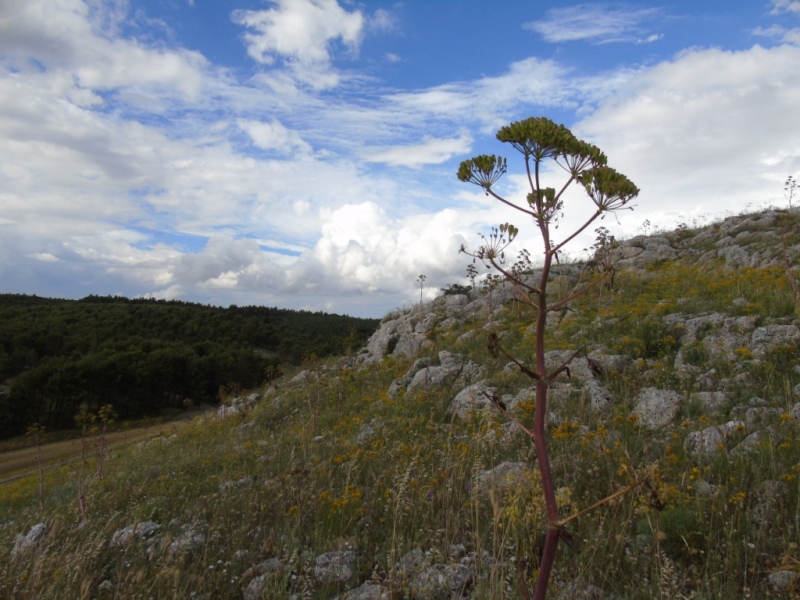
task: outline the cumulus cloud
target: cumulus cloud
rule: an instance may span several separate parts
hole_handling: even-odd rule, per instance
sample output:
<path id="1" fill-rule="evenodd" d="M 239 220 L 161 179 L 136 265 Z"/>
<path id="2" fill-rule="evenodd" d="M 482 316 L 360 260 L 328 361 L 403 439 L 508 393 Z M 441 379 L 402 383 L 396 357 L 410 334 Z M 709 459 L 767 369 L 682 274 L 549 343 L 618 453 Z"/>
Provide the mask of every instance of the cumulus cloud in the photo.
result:
<path id="1" fill-rule="evenodd" d="M 234 23 L 247 27 L 248 31 L 244 36 L 249 56 L 259 63 L 272 65 L 278 56 L 293 67 L 299 78 L 306 83 L 320 89 L 335 86 L 338 82 L 338 76 L 330 70 L 331 54 L 334 42 L 338 40 L 352 53 L 357 53 L 360 45 L 366 20 L 360 11 L 348 12 L 340 7 L 337 0 L 276 0 L 274 8 L 259 11 L 247 10 L 237 10 L 232 13 Z"/>
<path id="2" fill-rule="evenodd" d="M 194 254 L 183 254 L 174 261 L 175 265 L 170 267 L 173 281 L 182 286 L 203 284 L 227 286 L 249 271 L 251 272 L 259 265 L 263 264 L 262 255 L 256 240 L 234 240 L 228 237 L 220 235 L 214 235 L 209 238 L 208 242 L 201 252 Z"/>
<path id="3" fill-rule="evenodd" d="M 317 291 L 396 294 L 410 288 L 409 284 L 421 273 L 426 274 L 431 285 L 444 285 L 445 279 L 460 271 L 459 265 L 466 260 L 458 255 L 458 250 L 471 236 L 469 218 L 449 208 L 432 214 L 417 215 L 400 221 L 391 219 L 381 207 L 372 201 L 354 205 L 346 205 L 331 214 L 322 228 L 320 240 L 288 270 L 286 282 L 288 289 L 295 291 Z"/>
<path id="4" fill-rule="evenodd" d="M 793 108 L 800 100 L 800 49 L 788 45 L 767 49 L 757 46 L 748 50 L 736 52 L 713 49 L 697 49 L 685 52 L 640 74 L 616 95 L 605 101 L 599 109 L 574 127 L 575 132 L 597 144 L 608 154 L 610 163 L 630 177 L 642 189 L 635 218 L 639 222 L 647 215 L 655 215 L 649 219 L 667 226 L 676 223 L 680 215 L 696 217 L 713 211 L 716 199 L 724 198 L 728 209 L 741 210 L 749 203 L 777 199 L 786 174 L 800 171 L 800 115 Z"/>
<path id="5" fill-rule="evenodd" d="M 540 35 L 548 42 L 556 43 L 572 41 L 589 40 L 599 43 L 641 41 L 640 35 L 644 30 L 642 23 L 652 19 L 659 13 L 659 9 L 637 9 L 630 6 L 613 7 L 606 4 L 585 4 L 548 10 L 546 19 L 525 23 L 523 27 Z M 650 35 L 646 41 L 656 41 L 659 37 Z"/>

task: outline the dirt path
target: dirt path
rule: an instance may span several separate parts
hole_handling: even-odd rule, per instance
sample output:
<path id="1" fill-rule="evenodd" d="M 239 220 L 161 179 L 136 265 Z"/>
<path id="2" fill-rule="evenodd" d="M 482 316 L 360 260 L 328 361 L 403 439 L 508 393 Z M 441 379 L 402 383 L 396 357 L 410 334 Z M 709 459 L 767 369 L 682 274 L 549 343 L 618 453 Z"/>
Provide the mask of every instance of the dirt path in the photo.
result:
<path id="1" fill-rule="evenodd" d="M 192 418 L 204 413 L 194 412 L 180 420 L 152 426 L 114 432 L 106 435 L 106 442 L 107 448 L 113 448 L 157 437 L 163 435 L 170 435 L 186 425 Z M 12 482 L 35 473 L 37 469 L 36 447 L 22 449 L 0 453 L 0 485 Z M 47 444 L 40 447 L 42 468 L 46 471 L 81 458 L 82 444 L 81 438 Z M 88 454 L 93 455 L 95 446 L 91 443 L 87 449 Z"/>

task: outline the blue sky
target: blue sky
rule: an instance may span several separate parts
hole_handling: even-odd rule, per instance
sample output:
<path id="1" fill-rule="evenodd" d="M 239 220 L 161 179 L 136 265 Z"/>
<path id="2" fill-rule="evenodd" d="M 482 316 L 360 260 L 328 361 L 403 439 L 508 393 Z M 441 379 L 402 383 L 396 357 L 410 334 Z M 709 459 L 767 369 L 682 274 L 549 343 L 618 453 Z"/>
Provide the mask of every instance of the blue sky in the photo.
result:
<path id="1" fill-rule="evenodd" d="M 0 9 L 0 291 L 77 298 L 93 293 L 180 299 L 222 305 L 262 304 L 376 317 L 415 300 L 417 275 L 426 274 L 426 294 L 464 278 L 467 259 L 457 248 L 478 245 L 480 232 L 509 219 L 523 230 L 516 247 L 540 250 L 532 227 L 454 177 L 459 161 L 485 152 L 507 155 L 510 169 L 501 189 L 511 197 L 525 197 L 516 155 L 493 138 L 501 125 L 531 116 L 548 116 L 605 151 L 611 164 L 642 188 L 634 210 L 602 222 L 619 237 L 637 235 L 646 219 L 659 228 L 697 224 L 734 212 L 785 203 L 782 183 L 800 167 L 800 0 L 586 2 L 457 0 L 356 1 L 344 0 L 3 0 Z M 585 199 L 575 195 L 566 206 L 564 232 L 586 214 Z M 588 233 L 566 249 L 575 257 L 593 241 Z"/>

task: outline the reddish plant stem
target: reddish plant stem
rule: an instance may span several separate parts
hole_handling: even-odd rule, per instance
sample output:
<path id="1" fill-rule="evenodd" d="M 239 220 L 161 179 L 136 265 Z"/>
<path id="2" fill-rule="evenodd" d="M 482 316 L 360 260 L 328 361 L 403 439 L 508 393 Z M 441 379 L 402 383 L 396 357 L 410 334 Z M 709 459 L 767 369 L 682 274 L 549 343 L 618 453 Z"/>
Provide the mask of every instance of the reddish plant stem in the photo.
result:
<path id="1" fill-rule="evenodd" d="M 545 329 L 547 313 L 547 285 L 553 254 L 550 250 L 549 229 L 547 222 L 541 219 L 537 222 L 542 235 L 545 248 L 545 257 L 539 287 L 536 332 L 536 372 L 538 376 L 536 383 L 536 404 L 533 442 L 535 447 L 545 501 L 548 521 L 551 525 L 560 519 L 545 435 L 547 405 L 547 391 L 550 384 L 545 362 Z M 559 529 L 548 524 L 536 585 L 534 599 L 544 600 L 554 561 L 559 538 Z"/>

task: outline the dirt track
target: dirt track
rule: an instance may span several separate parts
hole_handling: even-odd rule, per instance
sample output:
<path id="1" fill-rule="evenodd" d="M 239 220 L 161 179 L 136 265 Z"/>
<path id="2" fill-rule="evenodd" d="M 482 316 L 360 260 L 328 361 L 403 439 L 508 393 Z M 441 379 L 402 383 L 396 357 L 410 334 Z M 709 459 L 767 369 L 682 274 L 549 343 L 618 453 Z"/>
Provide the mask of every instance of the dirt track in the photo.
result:
<path id="1" fill-rule="evenodd" d="M 6 484 L 35 473 L 37 469 L 36 447 L 0 453 L 0 485 Z M 191 417 L 197 416 L 198 412 L 194 412 L 185 419 L 152 426 L 114 432 L 106 435 L 106 443 L 108 449 L 164 435 L 170 435 L 186 424 Z M 41 446 L 41 460 L 43 470 L 48 470 L 81 458 L 82 444 L 81 438 L 52 443 Z M 90 443 L 87 449 L 87 453 L 94 454 L 94 445 Z"/>

